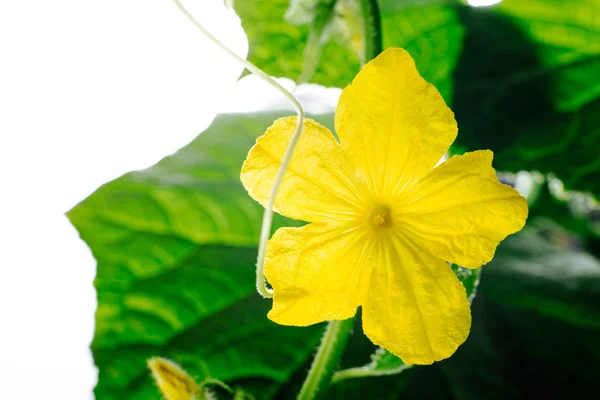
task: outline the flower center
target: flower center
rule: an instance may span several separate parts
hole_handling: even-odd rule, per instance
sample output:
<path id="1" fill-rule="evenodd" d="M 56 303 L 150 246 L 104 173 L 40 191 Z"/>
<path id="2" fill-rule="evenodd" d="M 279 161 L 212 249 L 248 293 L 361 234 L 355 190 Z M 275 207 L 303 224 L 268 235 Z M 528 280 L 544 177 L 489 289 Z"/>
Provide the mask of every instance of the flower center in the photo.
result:
<path id="1" fill-rule="evenodd" d="M 389 228 L 392 224 L 391 211 L 389 207 L 385 205 L 374 205 L 368 215 L 368 222 L 372 227 L 381 229 L 385 228 Z"/>

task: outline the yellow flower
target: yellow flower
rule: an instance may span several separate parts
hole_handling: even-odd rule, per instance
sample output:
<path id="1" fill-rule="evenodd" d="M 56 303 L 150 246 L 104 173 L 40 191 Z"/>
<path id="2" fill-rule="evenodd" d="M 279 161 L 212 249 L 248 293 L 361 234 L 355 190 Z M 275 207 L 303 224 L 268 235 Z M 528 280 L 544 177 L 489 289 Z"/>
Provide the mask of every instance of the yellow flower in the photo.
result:
<path id="1" fill-rule="evenodd" d="M 490 261 L 500 240 L 524 227 L 528 211 L 525 199 L 509 186 L 499 183 L 491 163 L 492 151 L 476 151 L 453 157 L 436 166 L 457 135 L 457 125 L 453 114 L 435 88 L 420 76 L 410 55 L 402 49 L 388 49 L 364 67 L 351 84 L 343 90 L 335 113 L 335 128 L 340 142 L 327 129 L 310 119 L 306 120 L 302 137 L 281 183 L 274 209 L 283 215 L 311 223 L 300 228 L 281 228 L 269 240 L 264 271 L 274 291 L 273 307 L 268 316 L 278 324 L 304 326 L 327 320 L 341 320 L 354 316 L 358 306 L 362 306 L 364 332 L 374 343 L 387 349 L 409 364 L 428 364 L 449 357 L 468 336 L 471 323 L 470 309 L 464 288 L 446 261 L 470 268 L 476 268 Z M 251 196 L 265 206 L 286 148 L 295 129 L 296 117 L 278 119 L 256 143 L 242 167 L 241 180 Z"/>

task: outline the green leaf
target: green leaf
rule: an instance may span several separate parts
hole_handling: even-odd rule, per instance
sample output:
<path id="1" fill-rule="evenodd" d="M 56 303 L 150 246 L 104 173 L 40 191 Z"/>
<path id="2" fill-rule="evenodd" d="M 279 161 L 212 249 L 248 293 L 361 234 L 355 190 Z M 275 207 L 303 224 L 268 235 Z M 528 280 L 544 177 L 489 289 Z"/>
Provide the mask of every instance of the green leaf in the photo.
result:
<path id="1" fill-rule="evenodd" d="M 286 77 L 297 81 L 300 76 L 304 60 L 303 56 L 304 48 L 308 38 L 310 27 L 305 25 L 301 26 L 293 25 L 285 19 L 285 15 L 290 4 L 289 0 L 254 1 L 250 0 L 235 0 L 234 9 L 241 19 L 242 25 L 248 37 L 249 47 L 248 60 L 271 75 L 279 77 Z M 350 82 L 359 70 L 359 58 L 357 53 L 330 40 L 321 49 L 322 57 L 310 82 L 318 83 L 330 87 L 344 87 Z M 309 20 L 313 15 L 311 10 L 306 12 Z M 308 6 L 314 6 L 315 1 L 311 1 Z"/>
<path id="2" fill-rule="evenodd" d="M 382 5 L 382 27 L 384 35 L 384 47 L 400 47 L 406 49 L 415 60 L 419 73 L 439 90 L 447 103 L 451 103 L 453 84 L 452 75 L 457 64 L 462 47 L 464 29 L 458 15 L 457 8 L 449 6 L 435 6 L 404 8 L 386 12 Z"/>
<path id="3" fill-rule="evenodd" d="M 580 249 L 575 238 L 559 226 L 539 219 L 530 222 L 529 227 L 520 234 L 506 239 L 501 249 L 490 264 L 485 267 L 485 275 L 481 287 L 489 298 L 504 305 L 518 308 L 522 310 L 534 310 L 538 313 L 577 326 L 600 330 L 600 311 L 597 306 L 598 296 L 600 292 L 600 261 L 590 254 Z"/>
<path id="4" fill-rule="evenodd" d="M 420 6 L 448 5 L 460 5 L 466 2 L 463 0 L 405 0 L 401 1 L 395 0 L 379 0 L 378 3 L 380 8 L 382 12 L 393 12 L 401 10 L 406 8 L 410 8 Z"/>
<path id="5" fill-rule="evenodd" d="M 167 357 L 178 363 L 198 381 L 210 377 L 230 382 L 244 380 L 243 386 L 260 398 L 270 398 L 310 357 L 320 337 L 321 325 L 302 329 L 278 326 L 265 318 L 271 303 L 256 294 L 254 284 L 256 248 L 263 208 L 248 196 L 238 179 L 241 165 L 254 141 L 276 119 L 287 113 L 267 113 L 252 115 L 220 115 L 209 128 L 185 148 L 148 169 L 130 173 L 103 186 L 67 214 L 92 251 L 98 263 L 95 285 L 98 293 L 98 306 L 92 351 L 99 370 L 99 380 L 95 395 L 102 399 L 159 399 L 145 366 L 147 359 L 153 356 Z M 276 215 L 275 227 L 293 222 Z M 332 123 L 329 114 L 320 121 Z"/>
<path id="6" fill-rule="evenodd" d="M 402 398 L 407 385 L 413 378 L 414 369 L 410 369 L 405 373 L 400 375 L 384 376 L 374 378 L 356 379 L 351 379 L 342 381 L 331 386 L 326 398 L 329 400 L 361 400 L 366 399 L 389 400 L 396 400 Z"/>
<path id="7" fill-rule="evenodd" d="M 404 47 L 411 53 L 421 74 L 438 88 L 447 101 L 451 100 L 452 83 L 451 76 L 459 56 L 463 34 L 463 29 L 455 8 L 448 6 L 440 6 L 438 0 L 437 1 L 412 2 L 409 7 L 395 7 L 388 2 L 382 9 L 381 13 L 384 47 Z M 272 75 L 286 77 L 297 80 L 302 69 L 304 48 L 309 32 L 309 26 L 295 26 L 286 21 L 285 16 L 289 1 L 279 0 L 260 2 L 245 0 L 236 0 L 235 9 L 241 19 L 249 41 L 249 60 Z M 349 84 L 359 70 L 359 58 L 356 52 L 333 40 L 324 45 L 320 62 L 311 82 L 342 88 Z M 306 23 L 314 17 L 315 1 L 292 2 L 295 17 L 298 21 Z M 358 10 L 347 7 L 339 18 L 353 19 L 349 15 Z"/>
<path id="8" fill-rule="evenodd" d="M 596 17 L 600 14 L 600 3 L 596 0 L 582 0 L 570 5 L 568 12 L 564 8 L 565 4 L 564 0 L 505 0 L 497 6 L 499 14 L 508 17 L 521 31 L 534 46 L 540 61 L 540 70 L 528 72 L 532 74 L 549 74 L 548 97 L 558 111 L 574 111 L 600 96 L 600 82 L 597 78 L 600 68 L 600 19 Z"/>
<path id="9" fill-rule="evenodd" d="M 600 301 L 600 260 L 592 255 L 574 247 L 572 237 L 556 225 L 551 228 L 533 219 L 522 232 L 508 238 L 500 245 L 493 261 L 483 268 L 482 281 L 473 308 L 473 325 L 470 337 L 452 358 L 439 364 L 455 399 L 532 399 L 540 393 L 551 393 L 550 398 L 567 398 L 575 393 L 581 398 L 595 398 L 599 395 L 596 368 L 600 358 L 600 316 L 597 305 Z"/>
<path id="10" fill-rule="evenodd" d="M 468 150 L 489 148 L 495 152 L 494 166 L 499 169 L 515 172 L 522 170 L 537 170 L 543 173 L 553 173 L 562 180 L 568 190 L 589 191 L 597 195 L 600 191 L 600 160 L 597 156 L 597 150 L 600 146 L 600 99 L 590 96 L 597 84 L 596 73 L 600 68 L 588 64 L 563 62 L 560 67 L 550 63 L 549 54 L 554 54 L 556 63 L 564 58 L 557 53 L 560 26 L 570 25 L 566 32 L 582 32 L 588 29 L 571 16 L 590 12 L 583 2 L 570 8 L 570 13 L 547 12 L 549 2 L 544 0 L 510 1 L 502 2 L 502 7 L 461 9 L 461 18 L 467 30 L 463 51 L 455 73 L 454 99 L 453 106 L 460 129 L 455 146 Z M 584 102 L 580 84 L 567 84 L 573 76 L 577 76 L 577 82 L 584 80 L 591 91 L 586 91 Z M 540 15 L 532 16 L 524 12 L 531 9 L 540 10 Z M 543 22 L 550 14 L 557 18 L 553 23 Z M 592 52 L 591 48 L 579 47 L 577 53 Z M 547 31 L 539 28 L 540 24 L 548 27 Z M 567 86 L 571 95 L 565 96 Z"/>

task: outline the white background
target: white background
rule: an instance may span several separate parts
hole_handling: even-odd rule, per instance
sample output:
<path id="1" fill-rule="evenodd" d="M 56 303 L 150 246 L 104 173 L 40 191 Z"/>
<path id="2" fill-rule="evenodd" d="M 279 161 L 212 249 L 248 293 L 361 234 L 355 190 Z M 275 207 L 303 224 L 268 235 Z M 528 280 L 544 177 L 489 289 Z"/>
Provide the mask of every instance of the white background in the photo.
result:
<path id="1" fill-rule="evenodd" d="M 131 170 L 148 167 L 189 142 L 210 123 L 216 112 L 260 106 L 272 102 L 274 91 L 259 86 L 251 79 L 233 87 L 242 70 L 205 39 L 185 18 L 170 0 L 0 0 L 0 399 L 89 399 L 97 377 L 89 349 L 92 334 L 96 297 L 92 286 L 96 263 L 63 214 L 102 184 Z M 247 44 L 238 20 L 222 6 L 222 0 L 189 0 L 184 3 L 204 25 L 241 55 L 246 54 Z M 325 94 L 330 104 L 340 92 L 330 91 Z M 484 4 L 498 1 L 480 0 Z"/>
<path id="2" fill-rule="evenodd" d="M 95 272 L 95 263 L 89 251 L 63 214 L 103 183 L 131 170 L 147 167 L 186 144 L 208 125 L 219 107 L 230 95 L 241 69 L 210 44 L 169 0 L 104 0 L 0 1 L 0 399 L 89 399 L 97 377 L 88 348 L 93 334 L 95 295 L 92 284 Z M 211 30 L 244 56 L 246 51 L 246 40 L 238 21 L 226 13 L 221 1 L 192 1 L 195 15 Z"/>

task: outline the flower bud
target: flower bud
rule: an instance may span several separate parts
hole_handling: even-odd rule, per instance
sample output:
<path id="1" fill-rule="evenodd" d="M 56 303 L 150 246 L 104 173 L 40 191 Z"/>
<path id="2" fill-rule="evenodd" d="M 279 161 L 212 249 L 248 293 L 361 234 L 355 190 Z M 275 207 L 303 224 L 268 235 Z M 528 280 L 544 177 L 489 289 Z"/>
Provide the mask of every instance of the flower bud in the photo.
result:
<path id="1" fill-rule="evenodd" d="M 178 365 L 172 361 L 161 357 L 154 357 L 148 360 L 148 365 L 159 389 L 167 400 L 196 400 L 200 398 L 197 395 L 199 391 L 199 387 L 189 374 Z"/>

